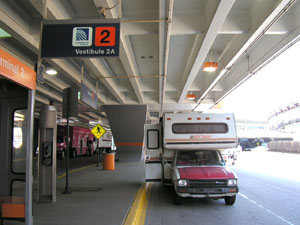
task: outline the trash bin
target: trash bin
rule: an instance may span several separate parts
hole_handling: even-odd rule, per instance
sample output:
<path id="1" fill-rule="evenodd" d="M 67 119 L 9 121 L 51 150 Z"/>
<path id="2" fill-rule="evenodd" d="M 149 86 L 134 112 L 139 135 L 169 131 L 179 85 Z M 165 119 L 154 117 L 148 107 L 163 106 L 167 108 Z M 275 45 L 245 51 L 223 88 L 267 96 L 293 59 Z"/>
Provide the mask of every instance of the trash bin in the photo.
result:
<path id="1" fill-rule="evenodd" d="M 115 153 L 103 153 L 103 169 L 106 170 L 115 170 Z"/>

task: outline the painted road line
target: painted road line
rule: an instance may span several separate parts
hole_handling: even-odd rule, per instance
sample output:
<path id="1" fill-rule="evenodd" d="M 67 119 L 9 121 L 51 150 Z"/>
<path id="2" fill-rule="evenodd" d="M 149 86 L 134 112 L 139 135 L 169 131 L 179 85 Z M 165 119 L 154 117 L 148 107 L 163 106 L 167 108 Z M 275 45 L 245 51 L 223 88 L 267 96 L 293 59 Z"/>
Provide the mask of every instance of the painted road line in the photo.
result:
<path id="1" fill-rule="evenodd" d="M 92 167 L 96 167 L 95 166 L 94 164 L 87 166 L 76 169 L 71 170 L 70 169 L 69 174 L 82 170 Z M 66 173 L 63 174 L 57 177 L 59 179 L 60 179 L 66 176 Z"/>
<path id="2" fill-rule="evenodd" d="M 250 202 L 252 203 L 263 210 L 264 210 L 269 213 L 276 217 L 282 221 L 290 225 L 294 225 L 293 223 L 285 219 L 279 215 L 266 208 L 254 201 L 250 199 L 250 198 L 243 194 L 239 193 L 238 193 L 240 196 L 246 199 Z"/>
<path id="3" fill-rule="evenodd" d="M 144 225 L 146 216 L 146 212 L 148 203 L 148 200 L 150 196 L 150 189 L 152 185 L 152 184 L 147 183 L 147 184 L 144 183 L 140 188 L 137 193 L 134 200 L 132 205 L 127 214 L 123 223 L 121 224 L 126 225 Z"/>

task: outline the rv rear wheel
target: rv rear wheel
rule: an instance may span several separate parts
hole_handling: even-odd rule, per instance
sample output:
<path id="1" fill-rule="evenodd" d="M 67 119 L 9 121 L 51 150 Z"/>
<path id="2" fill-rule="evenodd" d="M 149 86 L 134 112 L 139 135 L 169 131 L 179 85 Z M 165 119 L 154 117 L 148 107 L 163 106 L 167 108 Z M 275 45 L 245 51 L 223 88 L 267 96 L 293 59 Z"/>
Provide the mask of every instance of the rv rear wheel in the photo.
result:
<path id="1" fill-rule="evenodd" d="M 225 196 L 225 201 L 226 205 L 233 205 L 234 204 L 236 199 L 236 195 L 232 196 Z"/>

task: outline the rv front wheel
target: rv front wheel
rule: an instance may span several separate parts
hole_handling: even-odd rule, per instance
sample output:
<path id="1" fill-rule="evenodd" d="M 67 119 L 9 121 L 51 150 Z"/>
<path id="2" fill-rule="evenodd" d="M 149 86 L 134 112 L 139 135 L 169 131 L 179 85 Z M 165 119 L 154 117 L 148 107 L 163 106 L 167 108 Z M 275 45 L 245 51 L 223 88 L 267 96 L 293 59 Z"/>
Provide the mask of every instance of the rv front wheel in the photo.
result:
<path id="1" fill-rule="evenodd" d="M 225 201 L 226 205 L 233 205 L 234 204 L 236 199 L 236 195 L 232 196 L 225 196 Z"/>

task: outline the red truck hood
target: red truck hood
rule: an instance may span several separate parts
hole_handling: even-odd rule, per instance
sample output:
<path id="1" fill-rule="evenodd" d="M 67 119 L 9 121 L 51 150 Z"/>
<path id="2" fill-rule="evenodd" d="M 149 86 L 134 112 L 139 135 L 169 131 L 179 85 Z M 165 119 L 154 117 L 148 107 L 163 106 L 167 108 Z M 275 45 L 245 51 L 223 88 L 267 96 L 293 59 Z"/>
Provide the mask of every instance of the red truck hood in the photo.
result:
<path id="1" fill-rule="evenodd" d="M 235 174 L 227 167 L 223 167 L 219 166 L 221 167 L 189 167 L 177 168 L 180 175 L 180 179 L 233 179 L 235 178 Z"/>

